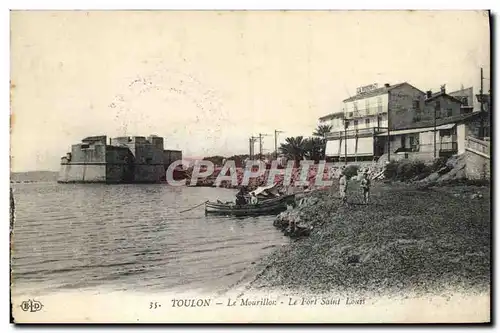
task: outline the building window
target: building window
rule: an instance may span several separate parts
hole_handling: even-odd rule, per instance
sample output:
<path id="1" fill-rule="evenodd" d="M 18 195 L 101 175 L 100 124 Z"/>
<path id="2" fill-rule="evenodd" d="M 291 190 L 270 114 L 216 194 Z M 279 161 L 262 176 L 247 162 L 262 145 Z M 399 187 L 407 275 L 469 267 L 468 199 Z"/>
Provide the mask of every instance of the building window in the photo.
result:
<path id="1" fill-rule="evenodd" d="M 357 128 L 358 124 L 358 120 L 354 120 L 354 128 Z"/>
<path id="2" fill-rule="evenodd" d="M 357 112 L 358 111 L 358 107 L 357 102 L 355 102 L 353 103 L 354 109 L 354 111 Z"/>
<path id="3" fill-rule="evenodd" d="M 435 106 L 435 116 L 436 118 L 440 118 L 441 116 L 441 106 L 440 101 L 436 101 Z"/>
<path id="4" fill-rule="evenodd" d="M 370 119 L 365 119 L 365 124 L 367 128 L 370 126 Z"/>
<path id="5" fill-rule="evenodd" d="M 379 95 L 379 97 L 377 97 L 377 112 L 380 113 L 382 112 L 382 99 Z"/>
<path id="6" fill-rule="evenodd" d="M 468 98 L 467 96 L 463 96 L 461 97 L 462 103 L 463 106 L 467 106 L 469 105 L 468 102 Z"/>
<path id="7" fill-rule="evenodd" d="M 152 158 L 148 157 L 147 159 L 146 157 L 146 164 L 151 164 L 152 162 Z"/>
<path id="8" fill-rule="evenodd" d="M 453 112 L 451 108 L 448 108 L 447 111 L 447 117 L 451 117 L 453 114 Z"/>
<path id="9" fill-rule="evenodd" d="M 414 100 L 413 103 L 413 109 L 415 110 L 419 110 L 420 108 L 420 101 L 418 100 Z"/>
<path id="10" fill-rule="evenodd" d="M 352 117 L 353 116 L 353 112 L 349 112 L 349 117 Z"/>
<path id="11" fill-rule="evenodd" d="M 444 130 L 440 130 L 440 136 L 443 137 L 450 137 L 454 134 L 453 133 L 452 129 L 448 129 Z"/>
<path id="12" fill-rule="evenodd" d="M 370 106 L 369 99 L 366 99 L 365 102 L 365 108 L 366 114 L 368 114 L 370 109 Z"/>

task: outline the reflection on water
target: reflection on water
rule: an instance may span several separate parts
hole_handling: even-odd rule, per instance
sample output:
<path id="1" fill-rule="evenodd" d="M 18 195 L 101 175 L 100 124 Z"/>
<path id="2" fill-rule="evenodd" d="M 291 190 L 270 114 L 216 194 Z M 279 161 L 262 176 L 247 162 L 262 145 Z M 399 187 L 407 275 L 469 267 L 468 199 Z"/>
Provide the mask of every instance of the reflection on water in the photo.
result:
<path id="1" fill-rule="evenodd" d="M 235 190 L 209 188 L 173 187 L 165 185 L 127 185 L 38 183 L 34 184 L 16 184 L 14 188 L 16 211 L 12 250 L 13 294 L 29 292 L 44 293 L 62 289 L 89 289 L 162 291 L 177 288 L 194 288 L 214 291 L 223 289 L 236 283 L 255 261 L 272 251 L 273 247 L 288 241 L 272 225 L 273 217 L 252 217 L 241 219 L 205 216 L 203 206 L 184 213 L 179 212 L 208 200 L 233 201 Z"/>

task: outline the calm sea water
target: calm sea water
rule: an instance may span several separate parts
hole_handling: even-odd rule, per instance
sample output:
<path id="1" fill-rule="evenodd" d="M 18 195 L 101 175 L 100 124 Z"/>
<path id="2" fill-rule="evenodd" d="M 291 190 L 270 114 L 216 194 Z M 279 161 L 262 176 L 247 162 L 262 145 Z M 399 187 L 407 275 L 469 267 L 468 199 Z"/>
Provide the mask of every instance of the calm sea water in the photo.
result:
<path id="1" fill-rule="evenodd" d="M 175 289 L 194 289 L 215 292 L 230 288 L 249 272 L 258 260 L 272 251 L 275 247 L 287 242 L 286 238 L 272 226 L 273 217 L 230 218 L 226 217 L 205 217 L 203 206 L 185 213 L 180 212 L 207 200 L 233 200 L 236 191 L 216 188 L 172 187 L 165 185 L 128 185 L 35 183 L 31 184 L 14 184 L 14 194 L 16 202 L 16 218 L 12 240 L 12 294 L 36 293 L 41 294 L 69 290 L 88 290 L 165 291 Z"/>

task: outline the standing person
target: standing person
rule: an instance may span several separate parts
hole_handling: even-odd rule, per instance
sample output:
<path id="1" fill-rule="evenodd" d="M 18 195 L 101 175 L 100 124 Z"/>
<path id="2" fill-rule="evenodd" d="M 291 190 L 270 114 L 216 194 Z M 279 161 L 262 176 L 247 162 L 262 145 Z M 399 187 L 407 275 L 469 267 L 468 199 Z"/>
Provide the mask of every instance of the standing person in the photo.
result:
<path id="1" fill-rule="evenodd" d="M 345 169 L 343 168 L 341 172 L 341 175 L 339 181 L 339 191 L 342 202 L 342 204 L 347 205 L 347 192 L 347 177 L 345 173 Z"/>
<path id="2" fill-rule="evenodd" d="M 258 203 L 258 199 L 253 191 L 251 194 L 250 201 L 250 202 L 252 205 L 256 205 Z"/>
<path id="3" fill-rule="evenodd" d="M 370 193 L 370 187 L 371 183 L 369 178 L 368 177 L 368 171 L 365 171 L 362 176 L 361 185 L 361 187 L 363 195 L 364 203 L 368 205 Z"/>
<path id="4" fill-rule="evenodd" d="M 247 203 L 246 201 L 245 194 L 246 196 L 246 191 L 244 187 L 240 187 L 240 188 L 237 194 L 236 195 L 236 205 L 241 206 L 241 205 L 245 205 Z"/>

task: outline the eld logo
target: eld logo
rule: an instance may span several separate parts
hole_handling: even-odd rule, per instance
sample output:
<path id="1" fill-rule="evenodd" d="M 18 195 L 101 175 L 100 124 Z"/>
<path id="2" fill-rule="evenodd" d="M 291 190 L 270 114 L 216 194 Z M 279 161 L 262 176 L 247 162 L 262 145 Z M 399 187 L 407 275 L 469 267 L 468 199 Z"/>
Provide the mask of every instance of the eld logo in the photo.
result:
<path id="1" fill-rule="evenodd" d="M 40 302 L 35 300 L 31 300 L 31 299 L 27 301 L 23 301 L 20 306 L 23 311 L 27 312 L 27 311 L 31 312 L 35 312 L 39 311 L 43 308 L 43 304 Z"/>

